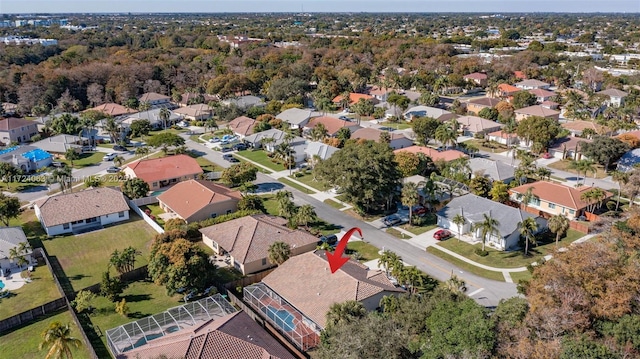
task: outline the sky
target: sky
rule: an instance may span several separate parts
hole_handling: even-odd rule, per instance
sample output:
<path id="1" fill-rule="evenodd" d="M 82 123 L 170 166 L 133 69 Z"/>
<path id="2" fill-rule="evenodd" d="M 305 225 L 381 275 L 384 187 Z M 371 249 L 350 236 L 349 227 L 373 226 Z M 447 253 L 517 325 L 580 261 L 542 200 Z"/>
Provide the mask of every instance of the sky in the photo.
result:
<path id="1" fill-rule="evenodd" d="M 173 1 L 151 0 L 0 0 L 0 14 L 23 13 L 115 13 L 130 12 L 134 13 L 165 12 L 193 12 L 200 13 L 245 12 L 310 12 L 494 12 L 615 12 L 640 13 L 640 0 L 466 0 L 344 0 L 340 1 L 332 0 L 232 0 L 179 0 Z"/>

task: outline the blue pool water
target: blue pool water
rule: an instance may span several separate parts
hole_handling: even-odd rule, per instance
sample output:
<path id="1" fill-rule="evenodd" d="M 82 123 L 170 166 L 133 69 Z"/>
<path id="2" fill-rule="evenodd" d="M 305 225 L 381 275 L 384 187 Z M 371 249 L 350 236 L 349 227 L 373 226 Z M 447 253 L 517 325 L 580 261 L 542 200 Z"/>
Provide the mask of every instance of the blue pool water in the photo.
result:
<path id="1" fill-rule="evenodd" d="M 24 153 L 23 152 L 22 156 L 35 162 L 43 160 L 51 157 L 51 154 L 41 149 L 38 148 Z"/>
<path id="2" fill-rule="evenodd" d="M 161 337 L 165 335 L 161 332 L 159 333 L 151 334 L 147 334 L 145 340 L 145 337 L 142 337 L 137 340 L 132 346 L 127 347 L 122 350 L 124 352 L 137 348 L 146 344 L 150 341 Z M 176 332 L 176 331 L 180 330 L 180 326 L 172 326 L 165 329 L 165 332 L 170 333 Z"/>
<path id="3" fill-rule="evenodd" d="M 0 290 L 4 288 L 5 286 L 5 285 L 1 279 L 0 281 Z"/>
<path id="4" fill-rule="evenodd" d="M 14 147 L 5 148 L 7 149 L 0 150 L 0 155 L 3 155 L 12 151 L 13 151 L 19 147 L 16 146 L 12 146 Z"/>
<path id="5" fill-rule="evenodd" d="M 275 323 L 284 330 L 288 332 L 294 330 L 295 326 L 293 322 L 294 316 L 290 314 L 287 310 L 282 309 L 278 310 L 271 306 L 267 306 L 264 310 L 267 317 L 271 319 Z"/>

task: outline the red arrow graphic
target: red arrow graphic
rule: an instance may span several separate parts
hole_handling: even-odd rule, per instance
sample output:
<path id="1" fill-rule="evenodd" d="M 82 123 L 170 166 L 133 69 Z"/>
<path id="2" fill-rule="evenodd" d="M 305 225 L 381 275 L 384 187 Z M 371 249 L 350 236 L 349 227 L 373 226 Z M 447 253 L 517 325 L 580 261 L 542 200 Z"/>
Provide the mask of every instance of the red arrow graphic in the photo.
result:
<path id="1" fill-rule="evenodd" d="M 326 255 L 328 260 L 331 271 L 331 273 L 334 273 L 350 259 L 347 257 L 342 257 L 343 252 L 346 248 L 348 240 L 356 230 L 363 238 L 362 232 L 359 227 L 355 227 L 348 230 L 345 234 L 340 240 L 333 254 L 326 250 Z"/>

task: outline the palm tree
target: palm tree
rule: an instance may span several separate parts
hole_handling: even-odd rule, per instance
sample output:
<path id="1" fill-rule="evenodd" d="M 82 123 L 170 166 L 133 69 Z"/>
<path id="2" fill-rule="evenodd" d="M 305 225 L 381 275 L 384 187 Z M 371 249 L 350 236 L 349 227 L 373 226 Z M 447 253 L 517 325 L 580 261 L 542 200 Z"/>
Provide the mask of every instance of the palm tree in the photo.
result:
<path id="1" fill-rule="evenodd" d="M 532 201 L 540 199 L 539 198 L 539 196 L 538 196 L 534 193 L 535 187 L 532 186 L 528 188 L 527 189 L 521 198 L 523 204 L 524 204 L 525 210 L 525 212 L 529 205 Z"/>
<path id="2" fill-rule="evenodd" d="M 551 171 L 548 169 L 544 167 L 541 167 L 536 170 L 536 173 L 540 180 L 542 180 L 549 179 L 551 175 Z"/>
<path id="3" fill-rule="evenodd" d="M 113 160 L 115 166 L 119 167 L 123 164 L 125 160 L 122 156 L 118 155 Z"/>
<path id="4" fill-rule="evenodd" d="M 482 251 L 486 250 L 485 249 L 486 239 L 487 235 L 491 236 L 495 234 L 499 234 L 498 226 L 500 225 L 499 221 L 491 217 L 490 212 L 489 214 L 485 213 L 483 215 L 483 221 L 475 225 L 475 228 L 480 230 L 481 234 L 482 246 Z"/>
<path id="5" fill-rule="evenodd" d="M 382 266 L 384 269 L 386 274 L 389 275 L 391 270 L 395 267 L 397 267 L 398 263 L 402 264 L 402 258 L 394 252 L 387 250 L 383 250 L 378 261 L 378 266 Z"/>
<path id="6" fill-rule="evenodd" d="M 312 140 L 315 141 L 323 141 L 327 136 L 328 138 L 328 131 L 324 124 L 320 123 L 319 123 L 311 130 L 310 135 Z"/>
<path id="7" fill-rule="evenodd" d="M 357 319 L 362 318 L 367 315 L 367 311 L 363 304 L 354 300 L 350 300 L 342 303 L 334 303 L 330 308 L 326 315 L 326 319 L 327 327 L 333 326 L 344 323 L 348 323 L 352 321 Z"/>
<path id="8" fill-rule="evenodd" d="M 445 282 L 446 286 L 449 290 L 455 294 L 461 294 L 465 292 L 466 290 L 466 282 L 455 275 L 452 273 L 450 279 Z"/>
<path id="9" fill-rule="evenodd" d="M 448 143 L 453 145 L 456 144 L 457 135 L 452 125 L 448 123 L 439 126 L 436 130 L 435 135 L 435 139 L 439 141 L 443 146 L 448 147 Z"/>
<path id="10" fill-rule="evenodd" d="M 139 156 L 144 156 L 146 159 L 146 157 L 149 153 L 150 152 L 149 147 L 145 146 L 143 146 L 136 148 L 135 153 L 135 154 Z"/>
<path id="11" fill-rule="evenodd" d="M 120 127 L 114 118 L 110 117 L 106 120 L 105 124 L 104 129 L 109 135 L 112 143 L 117 143 L 120 138 L 120 131 L 121 131 Z"/>
<path id="12" fill-rule="evenodd" d="M 548 227 L 551 232 L 556 234 L 556 248 L 558 245 L 559 239 L 569 228 L 570 224 L 568 218 L 563 214 L 559 214 L 551 217 L 548 222 Z"/>
<path id="13" fill-rule="evenodd" d="M 341 94 L 340 105 L 343 109 L 348 109 L 350 102 L 350 92 L 346 91 Z"/>
<path id="14" fill-rule="evenodd" d="M 293 197 L 292 193 L 288 191 L 277 191 L 275 198 L 278 204 L 279 215 L 287 218 L 291 218 L 295 213 L 295 206 L 292 201 Z"/>
<path id="15" fill-rule="evenodd" d="M 453 224 L 455 224 L 458 228 L 458 238 L 460 241 L 460 239 L 462 232 L 462 228 L 466 222 L 466 218 L 461 214 L 456 214 L 451 220 Z"/>
<path id="16" fill-rule="evenodd" d="M 526 256 L 528 253 L 529 243 L 535 243 L 535 237 L 534 233 L 536 232 L 538 228 L 537 223 L 533 217 L 528 217 L 519 223 L 520 231 L 520 235 L 524 236 L 525 242 L 525 250 L 524 255 Z"/>
<path id="17" fill-rule="evenodd" d="M 309 204 L 307 204 L 298 208 L 296 215 L 296 220 L 299 225 L 303 225 L 308 231 L 308 224 L 314 221 L 318 218 L 313 206 Z"/>
<path id="18" fill-rule="evenodd" d="M 409 206 L 409 223 L 412 224 L 412 207 L 418 204 L 420 196 L 418 190 L 418 188 L 416 184 L 412 182 L 408 182 L 403 185 L 401 195 L 402 196 L 401 200 L 403 205 Z"/>
<path id="19" fill-rule="evenodd" d="M 629 180 L 629 173 L 618 171 L 614 171 L 610 174 L 612 175 L 612 179 L 618 184 L 618 193 L 616 203 L 616 210 L 617 212 L 619 208 L 620 198 L 622 194 L 622 184 L 627 184 Z"/>
<path id="20" fill-rule="evenodd" d="M 278 265 L 278 266 L 285 262 L 291 255 L 291 249 L 289 244 L 281 241 L 276 241 L 269 246 L 268 251 L 268 258 L 270 263 Z"/>
<path id="21" fill-rule="evenodd" d="M 48 346 L 49 350 L 45 358 L 46 359 L 54 359 L 52 358 L 60 359 L 64 358 L 69 359 L 73 358 L 71 347 L 74 346 L 77 348 L 82 344 L 81 340 L 71 336 L 71 329 L 68 323 L 64 325 L 57 321 L 49 324 L 48 328 L 41 334 L 43 339 L 39 346 L 39 351 Z"/>
<path id="22" fill-rule="evenodd" d="M 169 119 L 171 115 L 171 112 L 165 107 L 163 107 L 159 112 L 159 117 L 163 122 L 163 127 L 166 131 L 166 124 Z"/>
<path id="23" fill-rule="evenodd" d="M 57 168 L 48 176 L 46 180 L 48 184 L 59 183 L 62 193 L 65 193 L 65 191 L 71 189 L 72 185 L 71 168 L 69 167 L 64 167 L 60 168 Z"/>
<path id="24" fill-rule="evenodd" d="M 398 280 L 399 282 L 404 284 L 409 290 L 410 294 L 415 294 L 418 288 L 423 285 L 424 281 L 424 275 L 419 269 L 414 266 L 410 266 L 402 268 L 404 269 L 399 273 Z"/>

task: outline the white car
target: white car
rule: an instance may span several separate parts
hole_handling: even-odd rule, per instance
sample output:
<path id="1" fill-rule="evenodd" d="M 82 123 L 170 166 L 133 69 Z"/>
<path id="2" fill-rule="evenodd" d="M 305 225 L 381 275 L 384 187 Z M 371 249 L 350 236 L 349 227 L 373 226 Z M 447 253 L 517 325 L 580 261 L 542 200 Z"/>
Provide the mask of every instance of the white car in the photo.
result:
<path id="1" fill-rule="evenodd" d="M 109 153 L 103 157 L 103 161 L 113 161 L 118 154 L 116 153 Z"/>

